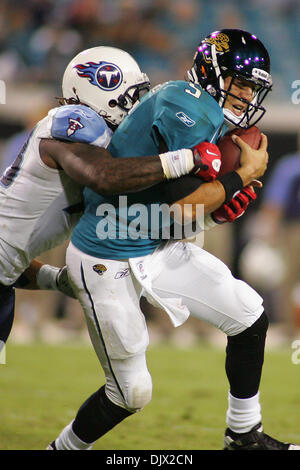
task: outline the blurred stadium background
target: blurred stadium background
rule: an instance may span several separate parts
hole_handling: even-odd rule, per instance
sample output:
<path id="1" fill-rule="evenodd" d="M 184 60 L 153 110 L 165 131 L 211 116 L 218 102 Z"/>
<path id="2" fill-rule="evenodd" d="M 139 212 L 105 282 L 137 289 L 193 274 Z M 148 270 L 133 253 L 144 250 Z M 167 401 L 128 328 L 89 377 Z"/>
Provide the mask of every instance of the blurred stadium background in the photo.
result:
<path id="1" fill-rule="evenodd" d="M 259 127 L 269 136 L 270 169 L 264 179 L 265 189 L 275 164 L 285 155 L 298 152 L 298 135 L 300 127 L 299 108 L 300 95 L 295 87 L 300 88 L 300 63 L 299 54 L 300 32 L 300 0 L 171 0 L 26 0 L 0 0 L 0 78 L 6 84 L 6 104 L 0 104 L 0 170 L 3 171 L 16 155 L 33 124 L 51 108 L 57 105 L 56 97 L 61 97 L 61 81 L 64 69 L 71 58 L 81 50 L 98 45 L 110 45 L 125 49 L 132 54 L 150 78 L 153 85 L 171 79 L 182 79 L 186 70 L 190 67 L 195 49 L 200 39 L 213 30 L 230 27 L 248 30 L 256 34 L 270 51 L 274 89 L 267 102 L 268 112 Z M 300 336 L 300 307 L 299 260 L 300 209 L 293 211 L 280 207 L 278 200 L 270 210 L 263 207 L 264 189 L 257 201 L 244 217 L 232 226 L 223 226 L 206 236 L 205 247 L 225 261 L 237 276 L 245 278 L 264 295 L 268 313 L 272 322 L 272 339 L 274 345 Z M 11 341 L 26 342 L 36 339 L 51 342 L 59 342 L 68 339 L 86 339 L 85 326 L 77 302 L 67 299 L 58 293 L 32 293 L 18 291 L 16 321 Z M 187 345 L 208 337 L 212 343 L 222 341 L 209 327 L 191 318 L 182 329 L 173 330 L 165 317 L 147 307 L 153 341 L 167 338 L 180 345 Z M 44 255 L 42 259 L 51 264 L 63 265 L 65 246 Z M 300 189 L 295 189 L 296 203 L 300 207 Z M 291 182 L 300 188 L 300 176 Z M 275 212 L 277 223 L 272 218 Z M 256 253 L 253 258 L 253 245 Z"/>

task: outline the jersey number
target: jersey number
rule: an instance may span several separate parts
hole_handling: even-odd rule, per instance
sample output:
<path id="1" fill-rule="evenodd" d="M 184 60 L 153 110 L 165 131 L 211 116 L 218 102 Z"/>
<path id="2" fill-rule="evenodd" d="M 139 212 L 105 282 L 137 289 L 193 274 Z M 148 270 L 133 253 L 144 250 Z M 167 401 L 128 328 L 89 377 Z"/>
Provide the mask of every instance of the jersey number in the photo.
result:
<path id="1" fill-rule="evenodd" d="M 189 85 L 194 91 L 189 90 L 191 89 L 185 89 L 185 92 L 193 96 L 198 99 L 200 98 L 201 93 L 202 93 L 200 89 L 195 86 L 191 81 L 189 84 Z"/>
<path id="2" fill-rule="evenodd" d="M 19 154 L 14 161 L 4 172 L 0 179 L 0 184 L 3 186 L 8 187 L 11 185 L 19 171 L 23 158 L 24 153 L 28 145 L 31 134 L 27 140 L 24 144 Z"/>

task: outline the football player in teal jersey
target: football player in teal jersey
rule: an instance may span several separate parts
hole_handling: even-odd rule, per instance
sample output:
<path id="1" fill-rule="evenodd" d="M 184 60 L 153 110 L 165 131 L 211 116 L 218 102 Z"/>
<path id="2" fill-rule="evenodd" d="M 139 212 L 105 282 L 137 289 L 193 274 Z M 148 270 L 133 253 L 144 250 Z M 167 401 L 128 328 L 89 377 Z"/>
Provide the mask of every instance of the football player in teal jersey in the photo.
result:
<path id="1" fill-rule="evenodd" d="M 152 217 L 160 204 L 177 204 L 183 217 L 189 208 L 192 221 L 196 219 L 198 204 L 204 205 L 205 223 L 203 228 L 227 221 L 232 221 L 243 213 L 250 201 L 256 197 L 252 187 L 254 181 L 265 173 L 268 159 L 266 135 L 262 137 L 260 148 L 255 151 L 238 138 L 234 139 L 241 148 L 241 168 L 209 182 L 190 176 L 181 177 L 175 182 L 167 182 L 138 194 L 127 194 L 126 199 L 107 197 L 85 189 L 85 212 L 75 229 L 67 253 L 67 262 L 72 285 L 85 313 L 91 339 L 106 376 L 106 384 L 84 402 L 73 421 L 66 426 L 55 441 L 48 446 L 49 450 L 71 450 L 90 449 L 93 443 L 118 423 L 142 408 L 151 401 L 152 381 L 146 362 L 146 352 L 149 340 L 145 320 L 139 306 L 140 295 L 145 295 L 149 302 L 164 309 L 175 326 L 180 326 L 191 314 L 214 325 L 227 335 L 226 371 L 230 387 L 224 448 L 232 450 L 292 450 L 300 447 L 280 442 L 264 433 L 262 428 L 259 389 L 268 321 L 262 303 L 262 298 L 246 283 L 233 277 L 229 269 L 219 260 L 194 244 L 173 239 L 166 240 L 162 233 L 165 228 L 174 229 L 174 220 L 169 217 L 158 221 Z M 188 72 L 189 81 L 169 82 L 151 92 L 133 109 L 114 134 L 108 149 L 118 158 L 152 154 L 161 151 L 174 151 L 180 147 L 190 148 L 201 141 L 214 143 L 231 126 L 248 127 L 259 120 L 265 111 L 261 103 L 271 87 L 270 64 L 268 52 L 260 41 L 248 32 L 237 30 L 223 30 L 212 33 L 202 41 L 197 50 L 192 69 Z M 134 216 L 146 206 L 147 214 L 136 221 Z"/>

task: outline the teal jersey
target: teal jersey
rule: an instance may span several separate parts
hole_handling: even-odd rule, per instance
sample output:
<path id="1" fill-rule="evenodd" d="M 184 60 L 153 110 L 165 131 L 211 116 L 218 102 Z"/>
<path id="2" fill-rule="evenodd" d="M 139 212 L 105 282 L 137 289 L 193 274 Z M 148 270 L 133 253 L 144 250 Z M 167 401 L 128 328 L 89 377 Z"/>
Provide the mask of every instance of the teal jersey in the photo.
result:
<path id="1" fill-rule="evenodd" d="M 223 111 L 212 97 L 198 86 L 184 81 L 175 81 L 166 83 L 151 90 L 129 114 L 120 125 L 114 134 L 108 148 L 112 155 L 117 158 L 156 155 L 160 152 L 159 148 L 161 136 L 169 150 L 176 150 L 182 148 L 191 148 L 201 142 L 206 141 L 215 142 L 225 131 Z M 169 216 L 165 218 L 159 213 L 160 201 L 156 199 L 155 186 L 151 188 L 153 200 L 151 204 L 138 205 L 143 202 L 142 192 L 135 193 L 134 197 L 123 195 L 119 198 L 99 195 L 87 188 L 84 190 L 85 210 L 72 235 L 72 243 L 80 250 L 90 255 L 102 258 L 115 259 L 124 259 L 142 256 L 152 253 L 161 242 L 163 229 L 167 229 L 171 224 Z"/>

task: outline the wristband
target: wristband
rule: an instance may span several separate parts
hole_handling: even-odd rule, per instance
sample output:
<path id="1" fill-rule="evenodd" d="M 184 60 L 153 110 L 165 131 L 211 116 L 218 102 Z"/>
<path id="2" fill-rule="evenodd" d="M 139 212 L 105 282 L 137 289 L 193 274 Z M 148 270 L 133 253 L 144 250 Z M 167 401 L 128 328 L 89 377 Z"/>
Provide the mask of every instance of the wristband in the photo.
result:
<path id="1" fill-rule="evenodd" d="M 230 201 L 235 195 L 237 193 L 243 189 L 244 185 L 242 179 L 239 174 L 235 171 L 232 171 L 228 173 L 217 178 L 217 180 L 223 185 L 225 192 L 226 196 L 224 202 L 226 203 Z"/>
<path id="2" fill-rule="evenodd" d="M 193 169 L 194 165 L 194 159 L 192 150 L 188 149 L 179 149 L 181 150 L 171 151 L 159 155 L 164 174 L 167 179 L 171 179 L 180 177 L 189 173 Z"/>
<path id="3" fill-rule="evenodd" d="M 217 222 L 215 222 L 212 216 L 212 214 L 206 214 L 204 218 L 204 224 L 203 229 L 204 231 L 209 230 L 213 228 L 218 225 Z"/>

